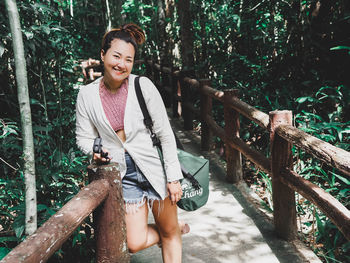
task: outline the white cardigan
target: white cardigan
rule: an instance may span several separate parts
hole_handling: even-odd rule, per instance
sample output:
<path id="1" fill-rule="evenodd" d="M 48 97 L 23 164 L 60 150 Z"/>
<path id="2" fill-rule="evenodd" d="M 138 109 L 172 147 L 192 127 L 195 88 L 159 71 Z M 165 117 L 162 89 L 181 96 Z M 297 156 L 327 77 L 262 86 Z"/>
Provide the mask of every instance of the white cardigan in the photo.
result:
<path id="1" fill-rule="evenodd" d="M 150 115 L 153 121 L 153 130 L 157 135 L 161 142 L 163 151 L 166 174 L 165 177 L 156 148 L 152 144 L 150 133 L 143 123 L 143 115 L 137 99 L 134 84 L 135 75 L 130 74 L 129 79 L 128 94 L 125 111 L 124 124 L 124 128 L 126 139 L 124 143 L 120 140 L 111 126 L 105 114 L 99 94 L 99 85 L 101 78 L 85 86 L 81 87 L 77 98 L 76 109 L 76 141 L 79 148 L 86 154 L 92 155 L 92 148 L 94 139 L 99 136 L 102 138 L 103 147 L 108 151 L 112 161 L 118 163 L 122 179 L 126 172 L 125 155 L 125 149 L 131 156 L 137 165 L 163 200 L 168 195 L 165 183 L 183 178 L 178 159 L 175 138 L 169 122 L 165 107 L 158 91 L 150 79 L 143 77 L 140 78 L 140 85 Z"/>

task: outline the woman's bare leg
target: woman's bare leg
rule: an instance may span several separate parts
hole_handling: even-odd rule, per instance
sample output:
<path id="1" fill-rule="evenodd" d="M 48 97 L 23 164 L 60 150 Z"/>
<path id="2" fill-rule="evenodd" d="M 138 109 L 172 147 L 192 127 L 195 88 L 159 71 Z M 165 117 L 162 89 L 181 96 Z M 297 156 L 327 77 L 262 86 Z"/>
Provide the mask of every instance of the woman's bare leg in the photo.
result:
<path id="1" fill-rule="evenodd" d="M 143 206 L 138 209 L 136 213 L 129 213 L 125 215 L 126 224 L 127 232 L 127 241 L 129 250 L 131 253 L 135 253 L 141 250 L 149 247 L 156 244 L 160 241 L 160 237 L 156 225 L 148 225 L 148 207 L 146 202 Z"/>
<path id="2" fill-rule="evenodd" d="M 179 227 L 177 215 L 177 204 L 172 204 L 169 198 L 166 198 L 161 206 L 159 206 L 159 201 L 154 202 L 152 211 L 154 216 L 157 227 L 160 235 L 162 246 L 162 254 L 164 263 L 180 263 L 182 259 L 182 244 L 180 227 Z"/>

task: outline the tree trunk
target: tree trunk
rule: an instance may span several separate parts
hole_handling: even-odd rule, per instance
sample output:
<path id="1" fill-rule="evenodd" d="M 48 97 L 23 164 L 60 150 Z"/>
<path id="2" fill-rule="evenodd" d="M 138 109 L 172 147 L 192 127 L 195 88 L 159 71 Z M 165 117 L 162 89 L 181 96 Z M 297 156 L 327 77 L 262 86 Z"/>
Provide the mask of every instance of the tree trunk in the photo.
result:
<path id="1" fill-rule="evenodd" d="M 16 76 L 21 122 L 23 145 L 23 155 L 24 165 L 23 170 L 25 181 L 25 203 L 26 207 L 25 216 L 25 224 L 26 234 L 30 235 L 36 230 L 37 226 L 36 188 L 35 175 L 35 171 L 34 148 L 32 127 L 31 112 L 29 100 L 28 86 L 26 64 L 24 52 L 23 42 L 17 5 L 15 0 L 6 0 L 5 2 L 8 13 L 14 51 Z"/>
<path id="2" fill-rule="evenodd" d="M 107 18 L 106 16 L 107 24 L 107 31 L 109 31 L 112 27 L 111 14 L 110 10 L 109 1 L 107 0 L 105 0 L 106 11 L 108 12 L 106 12 Z"/>
<path id="3" fill-rule="evenodd" d="M 70 13 L 71 17 L 74 17 L 74 11 L 73 4 L 73 0 L 70 0 L 70 5 L 69 3 L 70 7 Z"/>
<path id="4" fill-rule="evenodd" d="M 101 2 L 102 6 L 102 10 L 104 14 L 103 19 L 104 19 L 104 23 L 107 31 L 115 27 L 117 27 L 123 24 L 124 22 L 124 17 L 122 13 L 122 6 L 124 2 L 125 1 L 120 0 L 116 1 L 102 0 Z"/>
<path id="5" fill-rule="evenodd" d="M 181 47 L 182 69 L 188 71 L 188 70 L 193 71 L 194 67 L 193 44 L 193 34 L 191 30 L 192 26 L 190 7 L 190 0 L 179 0 L 177 3 L 179 17 L 180 31 Z"/>
<path id="6" fill-rule="evenodd" d="M 175 48 L 174 38 L 172 36 L 172 32 L 174 29 L 173 24 L 174 18 L 174 13 L 175 5 L 174 0 L 166 0 L 165 3 L 165 27 L 164 25 L 166 39 L 165 42 L 165 53 L 167 58 L 170 59 L 170 64 L 172 64 L 174 60 L 169 58 L 173 58 L 173 52 Z M 167 31 L 166 27 L 167 28 L 169 29 Z"/>
<path id="7" fill-rule="evenodd" d="M 111 9 L 112 27 L 115 27 L 119 26 L 124 23 L 124 18 L 122 12 L 123 9 L 122 6 L 125 1 L 121 0 L 117 0 L 119 1 L 112 1 Z"/>
<path id="8" fill-rule="evenodd" d="M 169 39 L 171 38 L 166 36 L 166 31 L 165 27 L 166 27 L 165 15 L 164 4 L 162 0 L 157 0 L 158 11 L 157 16 L 158 40 L 160 55 L 159 53 L 161 65 L 165 66 L 169 66 L 171 62 L 167 53 L 167 47 L 169 44 Z"/>

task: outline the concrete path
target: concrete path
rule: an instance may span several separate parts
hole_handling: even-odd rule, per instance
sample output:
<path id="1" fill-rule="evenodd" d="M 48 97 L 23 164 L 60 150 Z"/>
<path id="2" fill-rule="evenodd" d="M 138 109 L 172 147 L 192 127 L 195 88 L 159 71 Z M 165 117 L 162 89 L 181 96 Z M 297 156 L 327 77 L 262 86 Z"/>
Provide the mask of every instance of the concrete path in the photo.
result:
<path id="1" fill-rule="evenodd" d="M 179 211 L 179 218 L 190 224 L 191 232 L 183 236 L 183 263 L 221 263 L 266 262 L 270 263 L 279 262 L 293 263 L 304 262 L 321 262 L 311 251 L 305 248 L 298 242 L 291 244 L 277 238 L 274 234 L 271 221 L 258 210 L 252 203 L 251 195 L 244 183 L 237 185 L 228 184 L 225 180 L 225 170 L 224 165 L 214 153 L 199 152 L 200 138 L 195 133 L 181 130 L 183 126 L 180 120 L 171 120 L 174 130 L 187 151 L 198 155 L 202 155 L 210 160 L 210 193 L 208 202 L 205 206 L 194 212 Z M 161 250 L 157 245 L 132 255 L 131 263 L 162 263 Z"/>

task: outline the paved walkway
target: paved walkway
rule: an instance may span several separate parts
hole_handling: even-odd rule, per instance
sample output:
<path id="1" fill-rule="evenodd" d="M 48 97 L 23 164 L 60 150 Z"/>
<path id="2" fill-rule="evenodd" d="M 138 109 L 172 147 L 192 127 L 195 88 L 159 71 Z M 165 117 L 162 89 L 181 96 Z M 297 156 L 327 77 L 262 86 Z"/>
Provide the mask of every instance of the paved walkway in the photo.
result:
<path id="1" fill-rule="evenodd" d="M 251 198 L 249 192 L 245 184 L 234 185 L 228 184 L 225 180 L 225 174 L 224 165 L 217 157 L 214 153 L 204 153 L 199 151 L 199 138 L 193 132 L 183 131 L 181 121 L 177 120 L 171 120 L 172 124 L 176 133 L 183 144 L 186 150 L 198 155 L 203 155 L 210 160 L 211 179 L 210 184 L 210 194 L 208 202 L 205 206 L 198 210 L 193 212 L 186 212 L 179 209 L 179 218 L 189 223 L 191 228 L 191 232 L 183 236 L 183 263 L 200 263 L 204 262 L 213 263 L 269 262 L 267 263 L 282 262 L 290 263 L 307 262 L 320 262 L 314 254 L 309 250 L 300 245 L 300 241 L 295 244 L 290 244 L 277 238 L 274 234 L 271 222 L 250 202 L 246 200 Z M 155 263 L 162 262 L 160 247 L 154 246 L 145 250 L 132 255 L 131 263 L 143 263 L 148 262 Z"/>

